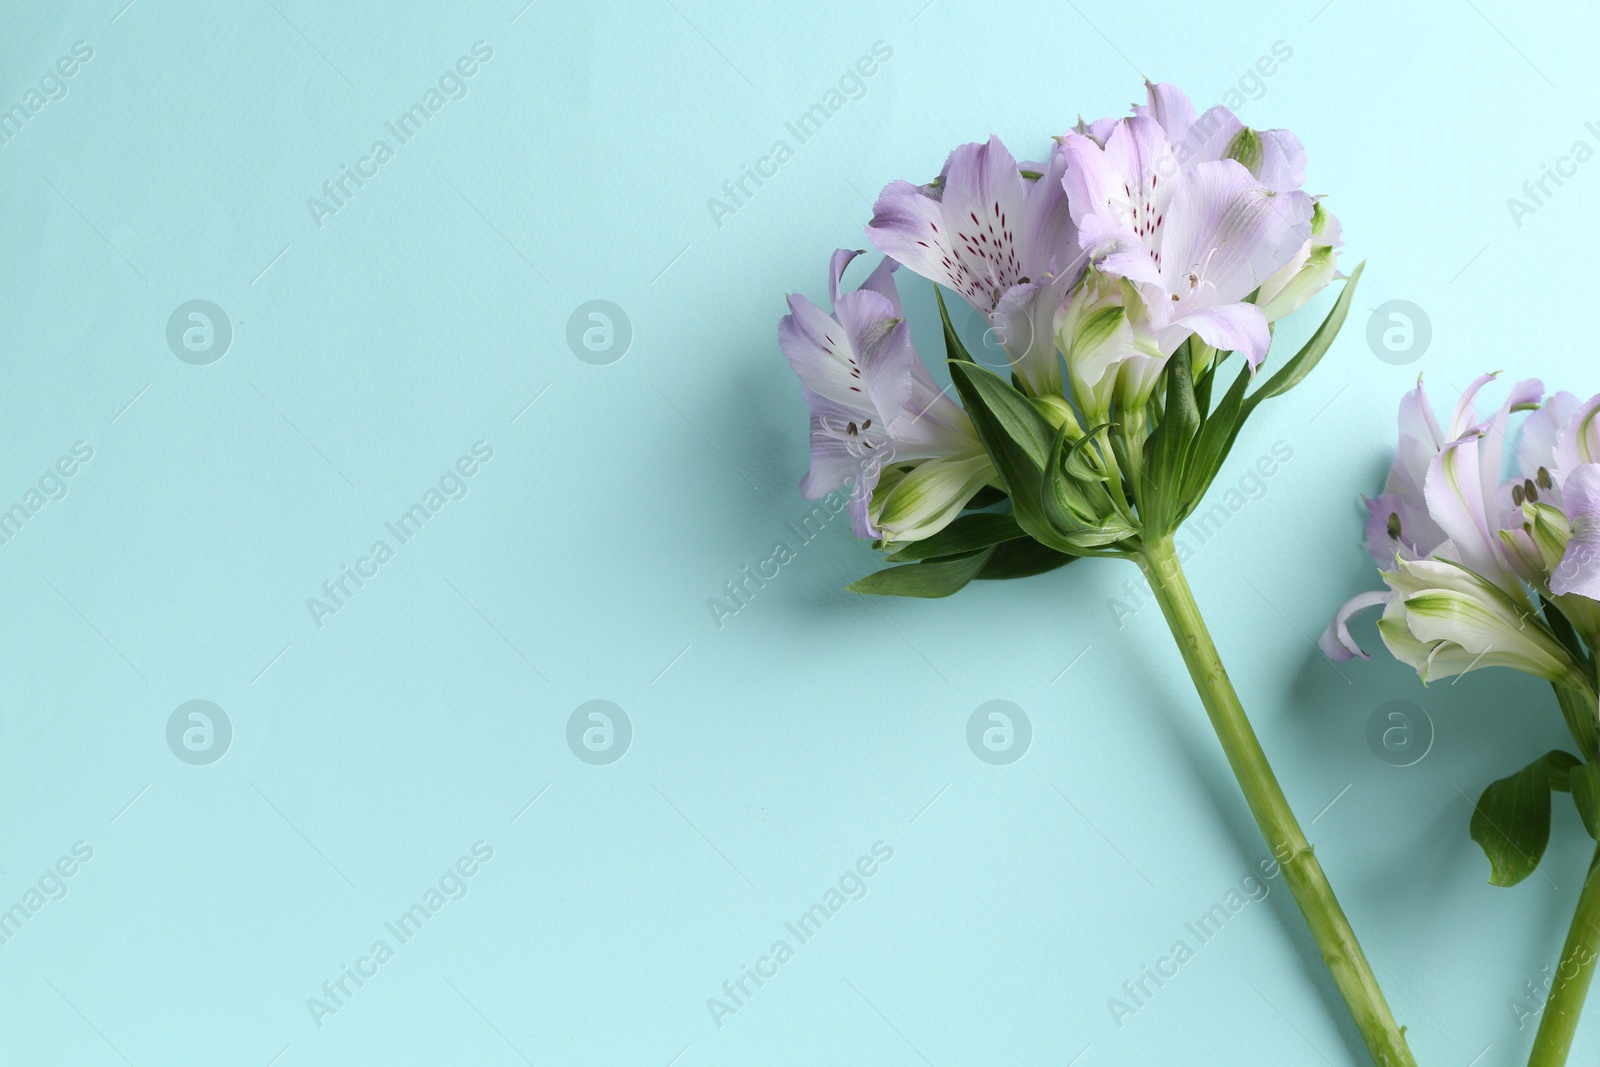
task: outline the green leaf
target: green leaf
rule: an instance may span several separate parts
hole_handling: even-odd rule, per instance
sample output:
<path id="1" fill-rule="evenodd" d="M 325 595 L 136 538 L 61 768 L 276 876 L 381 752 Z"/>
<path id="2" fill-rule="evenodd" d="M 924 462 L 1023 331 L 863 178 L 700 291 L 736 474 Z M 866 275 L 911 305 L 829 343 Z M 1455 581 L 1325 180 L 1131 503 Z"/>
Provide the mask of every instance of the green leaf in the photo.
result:
<path id="1" fill-rule="evenodd" d="M 987 454 L 992 458 L 1011 495 L 1016 521 L 1029 535 L 1054 547 L 1064 547 L 1040 508 L 1039 490 L 1055 433 L 1033 403 L 997 375 L 974 363 L 952 362 L 950 373 Z"/>
<path id="2" fill-rule="evenodd" d="M 1029 468 L 1043 470 L 1055 435 L 1054 429 L 1029 399 L 993 372 L 975 363 L 958 363 L 951 366 L 952 378 L 987 449 L 994 455 L 986 430 L 995 436 L 997 442 L 1012 446 L 1004 449 L 1025 458 Z"/>
<path id="3" fill-rule="evenodd" d="M 1600 763 L 1583 763 L 1570 771 L 1570 791 L 1586 830 L 1592 838 L 1600 840 Z"/>
<path id="4" fill-rule="evenodd" d="M 935 282 L 934 287 L 943 327 L 947 359 L 963 361 L 970 363 L 974 362 L 958 335 L 950 320 L 940 287 Z"/>
<path id="5" fill-rule="evenodd" d="M 1295 386 L 1309 374 L 1329 348 L 1344 323 L 1358 282 L 1365 265 L 1364 260 L 1349 276 L 1334 306 L 1317 330 L 1296 355 L 1286 363 L 1250 398 L 1249 406 L 1251 410 L 1265 399 L 1282 394 Z"/>
<path id="6" fill-rule="evenodd" d="M 1470 822 L 1470 835 L 1481 847 L 1491 863 L 1491 884 L 1504 887 L 1515 885 L 1529 876 L 1537 867 L 1548 844 L 1551 824 L 1551 759 L 1565 754 L 1553 752 L 1537 759 L 1515 774 L 1487 786 L 1476 806 Z"/>
<path id="7" fill-rule="evenodd" d="M 1031 538 L 1026 537 L 1003 543 L 995 547 L 989 561 L 977 575 L 978 580 L 1001 580 L 1028 577 L 1054 570 L 1081 557 L 1056 551 Z"/>
<path id="8" fill-rule="evenodd" d="M 1236 378 L 1215 409 L 1206 419 L 1197 438 L 1184 474 L 1179 520 L 1196 506 L 1220 469 L 1238 435 L 1248 413 L 1245 404 L 1245 395 L 1251 376 L 1247 365 L 1242 365 Z"/>
<path id="9" fill-rule="evenodd" d="M 1571 775 L 1574 769 L 1582 766 L 1582 762 L 1575 756 L 1564 751 L 1554 750 L 1545 756 L 1547 777 L 1552 791 L 1569 792 Z"/>
<path id="10" fill-rule="evenodd" d="M 960 516 L 943 529 L 926 539 L 910 542 L 886 558 L 892 562 L 915 561 L 962 555 L 981 550 L 1025 535 L 1011 513 L 981 513 Z"/>
<path id="11" fill-rule="evenodd" d="M 1187 342 L 1179 347 L 1167 364 L 1167 392 L 1161 423 L 1146 444 L 1144 474 L 1136 488 L 1146 529 L 1158 535 L 1169 531 L 1176 523 L 1184 465 L 1192 442 L 1201 425 L 1201 418 L 1192 382 L 1190 346 Z"/>
<path id="12" fill-rule="evenodd" d="M 1212 365 L 1208 371 L 1197 379 L 1194 386 L 1195 397 L 1197 406 L 1203 422 L 1211 412 L 1211 398 L 1217 375 L 1217 357 L 1213 357 Z"/>
<path id="13" fill-rule="evenodd" d="M 939 598 L 954 594 L 975 578 L 989 560 L 992 548 L 963 557 L 936 562 L 909 564 L 889 568 L 870 574 L 846 587 L 848 591 L 870 595 Z"/>

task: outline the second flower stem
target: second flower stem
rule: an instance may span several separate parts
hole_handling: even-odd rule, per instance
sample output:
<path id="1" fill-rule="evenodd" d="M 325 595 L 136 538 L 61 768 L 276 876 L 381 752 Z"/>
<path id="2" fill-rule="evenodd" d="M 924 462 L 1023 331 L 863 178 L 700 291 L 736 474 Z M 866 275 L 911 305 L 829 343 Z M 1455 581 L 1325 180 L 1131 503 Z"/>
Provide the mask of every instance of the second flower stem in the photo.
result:
<path id="1" fill-rule="evenodd" d="M 1593 975 L 1600 943 L 1600 849 L 1590 865 L 1538 1030 L 1528 1067 L 1562 1067 L 1566 1062 Z"/>
<path id="2" fill-rule="evenodd" d="M 1175 638 L 1190 675 L 1254 817 L 1312 933 L 1377 1067 L 1415 1067 L 1415 1061 L 1389 1008 L 1364 953 L 1282 791 L 1223 666 L 1183 573 L 1170 536 L 1147 541 L 1138 560 Z"/>

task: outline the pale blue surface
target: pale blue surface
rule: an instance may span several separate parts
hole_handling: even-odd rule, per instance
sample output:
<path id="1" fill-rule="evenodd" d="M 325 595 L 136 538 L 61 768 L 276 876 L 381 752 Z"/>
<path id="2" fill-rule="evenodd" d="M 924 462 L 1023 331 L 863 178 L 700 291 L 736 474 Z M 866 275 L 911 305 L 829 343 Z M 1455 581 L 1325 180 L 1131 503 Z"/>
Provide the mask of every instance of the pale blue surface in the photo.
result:
<path id="1" fill-rule="evenodd" d="M 997 133 L 1025 157 L 1078 117 L 1121 113 L 1147 73 L 1216 103 L 1279 41 L 1293 51 L 1240 117 L 1297 130 L 1366 277 L 1346 334 L 1311 380 L 1248 427 L 1218 485 L 1234 484 L 1278 440 L 1294 455 L 1193 559 L 1192 583 L 1295 806 L 1310 832 L 1424 1065 L 1517 1064 L 1529 1042 L 1506 1003 L 1556 955 L 1588 850 L 1562 798 L 1543 875 L 1499 891 L 1466 833 L 1470 795 L 1565 737 L 1547 689 L 1499 671 L 1426 690 L 1391 660 L 1332 668 L 1307 645 L 1342 598 L 1376 583 L 1358 541 L 1357 497 L 1380 484 L 1400 394 L 1424 369 L 1442 405 L 1479 370 L 1504 367 L 1588 395 L 1600 388 L 1592 344 L 1595 162 L 1518 228 L 1504 201 L 1591 131 L 1596 17 L 1586 6 L 1340 1 L 1281 5 L 1035 4 L 1004 12 L 947 0 L 766 6 L 694 1 L 407 4 L 9 3 L 0 38 L 0 106 L 16 101 L 78 40 L 94 55 L 0 152 L 5 389 L 0 396 L 0 507 L 18 500 L 78 440 L 94 455 L 0 552 L 5 700 L 0 707 L 0 907 L 10 906 L 79 840 L 94 854 L 0 951 L 0 1061 L 9 1064 L 1035 1064 L 1352 1064 L 1366 1062 L 1280 878 L 1118 1030 L 1106 1004 L 1265 856 L 1153 605 L 1116 630 L 1107 606 L 1134 568 L 1093 561 L 1029 582 L 981 584 L 946 602 L 866 602 L 841 588 L 876 564 L 839 519 L 719 631 L 706 604 L 806 512 L 794 489 L 806 463 L 804 409 L 773 335 L 786 290 L 822 297 L 827 253 L 860 242 L 868 196 L 892 178 L 927 179 L 955 143 Z M 320 630 L 305 604 L 479 440 L 494 458 Z M 720 1030 L 705 1005 L 878 840 L 894 858 Z M 319 230 L 305 204 L 479 40 L 494 57 Z M 306 1004 L 478 840 L 494 857 L 320 1029 Z M 1429 757 L 1402 771 L 1376 760 L 1364 740 L 1369 714 L 1390 698 L 1421 703 L 1439 729 Z M 981 764 L 964 742 L 967 716 L 989 699 L 1015 700 L 1033 719 L 1033 748 L 1011 767 Z M 632 750 L 610 767 L 580 763 L 563 740 L 569 714 L 589 699 L 615 700 L 632 717 Z M 1432 317 L 1433 348 L 1410 368 L 1381 363 L 1363 337 L 1372 307 L 1412 299 Z M 636 334 L 623 361 L 594 367 L 567 349 L 567 316 L 591 298 L 623 306 Z M 168 715 L 193 698 L 225 708 L 235 735 L 220 763 L 190 767 L 166 747 Z M 180 362 L 164 340 L 172 309 L 198 297 L 227 310 L 232 348 L 209 367 Z M 784 130 L 879 40 L 894 54 L 806 145 Z M 719 228 L 705 202 L 782 137 L 795 157 Z M 926 290 L 915 288 L 918 343 L 936 354 Z M 1600 1052 L 1597 1008 L 1572 1062 Z"/>

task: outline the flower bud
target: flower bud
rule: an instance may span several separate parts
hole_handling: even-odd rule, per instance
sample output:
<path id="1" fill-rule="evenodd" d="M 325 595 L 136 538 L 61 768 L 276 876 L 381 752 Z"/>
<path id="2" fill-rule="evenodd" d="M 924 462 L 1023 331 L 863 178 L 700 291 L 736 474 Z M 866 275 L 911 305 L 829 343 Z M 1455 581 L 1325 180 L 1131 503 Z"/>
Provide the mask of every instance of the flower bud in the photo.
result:
<path id="1" fill-rule="evenodd" d="M 1075 442 L 1084 436 L 1084 431 L 1071 405 L 1061 395 L 1047 394 L 1032 398 L 1032 402 L 1054 429 L 1059 430 L 1065 425 L 1068 443 Z"/>
<path id="2" fill-rule="evenodd" d="M 1400 560 L 1394 572 L 1384 572 L 1383 579 L 1394 592 L 1377 626 L 1392 655 L 1416 668 L 1424 683 L 1488 666 L 1506 666 L 1577 689 L 1587 685 L 1583 671 L 1537 615 L 1516 602 L 1506 591 L 1449 560 Z"/>
<path id="3" fill-rule="evenodd" d="M 1134 389 L 1143 388 L 1143 396 L 1117 398 L 1138 408 L 1148 397 L 1165 359 L 1149 326 L 1149 314 L 1134 284 L 1124 279 L 1109 276 L 1091 268 L 1057 313 L 1055 324 L 1056 344 L 1065 358 L 1074 397 L 1091 425 L 1107 420 L 1124 363 L 1139 356 L 1156 362 L 1155 374 L 1142 374 Z"/>
<path id="4" fill-rule="evenodd" d="M 1337 220 L 1319 202 L 1314 205 L 1311 236 L 1289 263 L 1262 282 L 1256 301 L 1269 324 L 1283 318 L 1297 310 L 1325 288 L 1336 275 Z"/>
<path id="5" fill-rule="evenodd" d="M 873 495 L 871 505 L 872 522 L 880 530 L 885 544 L 925 539 L 948 525 L 980 488 L 999 477 L 987 453 L 974 456 L 941 457 L 922 462 L 908 471 L 902 468 L 884 472 Z"/>

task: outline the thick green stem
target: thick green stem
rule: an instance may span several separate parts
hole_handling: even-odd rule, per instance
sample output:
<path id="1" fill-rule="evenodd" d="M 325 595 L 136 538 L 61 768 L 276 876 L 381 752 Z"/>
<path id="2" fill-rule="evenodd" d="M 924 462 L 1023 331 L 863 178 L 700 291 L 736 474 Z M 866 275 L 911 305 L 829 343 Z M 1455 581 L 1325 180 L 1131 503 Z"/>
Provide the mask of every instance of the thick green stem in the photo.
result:
<path id="1" fill-rule="evenodd" d="M 1600 952 L 1600 863 L 1600 849 L 1589 868 L 1536 1036 L 1528 1067 L 1562 1067 L 1566 1062 Z"/>
<path id="2" fill-rule="evenodd" d="M 1284 795 L 1223 667 L 1168 536 L 1147 541 L 1138 560 L 1160 605 L 1219 740 L 1260 829 L 1312 933 L 1377 1067 L 1416 1067 L 1402 1030 L 1395 1022 L 1360 945 Z"/>

